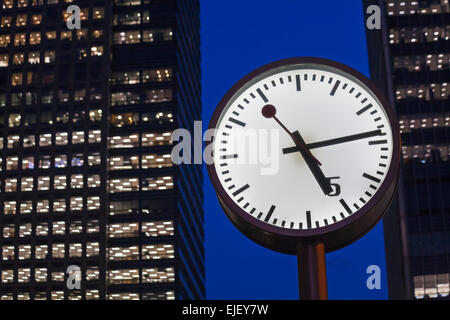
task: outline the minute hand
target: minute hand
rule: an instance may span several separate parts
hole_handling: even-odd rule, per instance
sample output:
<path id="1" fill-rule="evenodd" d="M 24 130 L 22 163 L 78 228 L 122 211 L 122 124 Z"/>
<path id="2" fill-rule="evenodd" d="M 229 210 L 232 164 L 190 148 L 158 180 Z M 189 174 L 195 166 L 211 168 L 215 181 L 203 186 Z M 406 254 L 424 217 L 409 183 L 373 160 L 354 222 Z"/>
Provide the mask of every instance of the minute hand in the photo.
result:
<path id="1" fill-rule="evenodd" d="M 308 149 L 311 149 L 323 147 L 338 144 L 353 141 L 381 135 L 382 131 L 380 130 L 372 130 L 374 131 L 370 131 L 362 133 L 346 136 L 338 138 L 326 140 L 318 142 L 307 144 Z M 287 154 L 297 152 L 299 151 L 299 148 L 297 146 L 293 147 L 283 148 L 283 154 Z"/>

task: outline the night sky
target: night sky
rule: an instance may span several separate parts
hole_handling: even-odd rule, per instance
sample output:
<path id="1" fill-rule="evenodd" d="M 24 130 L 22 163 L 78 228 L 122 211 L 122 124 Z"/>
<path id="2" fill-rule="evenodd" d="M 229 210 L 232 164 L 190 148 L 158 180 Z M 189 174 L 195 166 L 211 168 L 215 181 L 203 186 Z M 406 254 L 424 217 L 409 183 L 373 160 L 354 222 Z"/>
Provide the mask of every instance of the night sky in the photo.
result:
<path id="1" fill-rule="evenodd" d="M 311 56 L 327 58 L 346 64 L 369 76 L 362 4 L 360 0 L 341 1 L 267 0 L 202 0 L 201 5 L 203 128 L 207 128 L 211 116 L 220 99 L 240 78 L 260 66 L 279 59 L 298 56 Z M 206 283 L 208 299 L 298 299 L 298 287 L 296 257 L 273 252 L 254 243 L 241 234 L 229 221 L 221 209 L 205 168 L 204 173 L 204 203 L 206 242 Z M 387 299 L 386 274 L 382 223 L 379 223 L 370 233 L 352 245 L 327 255 L 329 299 Z M 379 265 L 382 273 L 381 290 L 369 290 L 366 286 L 366 268 L 371 264 Z"/>

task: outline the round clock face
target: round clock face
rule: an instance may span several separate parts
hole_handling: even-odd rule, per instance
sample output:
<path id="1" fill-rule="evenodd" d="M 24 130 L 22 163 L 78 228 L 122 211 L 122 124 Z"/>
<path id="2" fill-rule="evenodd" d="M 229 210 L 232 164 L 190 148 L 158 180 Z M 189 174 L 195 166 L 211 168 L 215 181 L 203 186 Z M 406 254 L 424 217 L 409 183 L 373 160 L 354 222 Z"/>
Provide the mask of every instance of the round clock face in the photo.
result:
<path id="1" fill-rule="evenodd" d="M 374 196 L 381 192 L 390 168 L 398 166 L 397 156 L 399 144 L 396 128 L 392 128 L 393 121 L 377 95 L 369 87 L 365 78 L 349 68 L 351 74 L 341 66 L 321 59 L 299 59 L 267 66 L 244 79 L 223 99 L 210 126 L 217 129 L 213 145 L 214 163 L 209 166 L 218 195 L 228 214 L 240 216 L 238 220 L 251 224 L 258 230 L 296 238 L 323 234 L 341 228 L 354 221 L 356 214 L 369 211 L 379 199 Z"/>

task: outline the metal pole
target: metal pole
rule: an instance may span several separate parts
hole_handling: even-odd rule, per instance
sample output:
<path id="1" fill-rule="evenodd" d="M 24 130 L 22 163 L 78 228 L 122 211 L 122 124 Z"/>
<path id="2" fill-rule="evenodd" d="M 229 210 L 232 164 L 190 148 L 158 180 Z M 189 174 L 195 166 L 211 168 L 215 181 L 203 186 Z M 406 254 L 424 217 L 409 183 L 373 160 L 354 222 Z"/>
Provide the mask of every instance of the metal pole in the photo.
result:
<path id="1" fill-rule="evenodd" d="M 324 244 L 320 242 L 314 242 L 312 243 L 307 243 L 299 245 L 297 254 L 298 262 L 299 293 L 300 299 L 303 300 L 328 300 L 327 288 L 326 267 L 326 262 Z"/>

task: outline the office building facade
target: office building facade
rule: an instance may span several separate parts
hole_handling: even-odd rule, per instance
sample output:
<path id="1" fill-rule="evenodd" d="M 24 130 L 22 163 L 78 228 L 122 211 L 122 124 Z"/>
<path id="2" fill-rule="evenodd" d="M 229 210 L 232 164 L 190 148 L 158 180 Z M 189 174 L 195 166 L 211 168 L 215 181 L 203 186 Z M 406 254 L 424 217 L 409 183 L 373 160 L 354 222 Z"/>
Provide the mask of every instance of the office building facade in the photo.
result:
<path id="1" fill-rule="evenodd" d="M 364 12 L 371 5 L 377 5 L 381 10 L 381 30 L 366 29 L 371 77 L 384 92 L 391 102 L 397 112 L 402 140 L 402 164 L 398 195 L 390 211 L 384 219 L 384 225 L 389 294 L 392 299 L 449 299 L 450 249 L 450 167 L 449 163 L 450 141 L 450 9 L 448 0 L 364 0 Z"/>
<path id="2" fill-rule="evenodd" d="M 172 131 L 180 127 L 191 129 L 194 120 L 200 119 L 201 113 L 199 14 L 199 1 L 150 0 L 1 0 L 0 5 L 0 176 L 1 277 L 0 299 L 126 299 L 191 299 L 205 297 L 201 166 L 190 165 L 174 166 L 171 161 Z M 80 8 L 81 29 L 69 29 L 66 21 L 73 18 L 66 8 L 73 4 Z M 72 288 L 67 283 L 75 273 L 66 273 L 69 265 L 80 269 L 80 288 Z"/>

